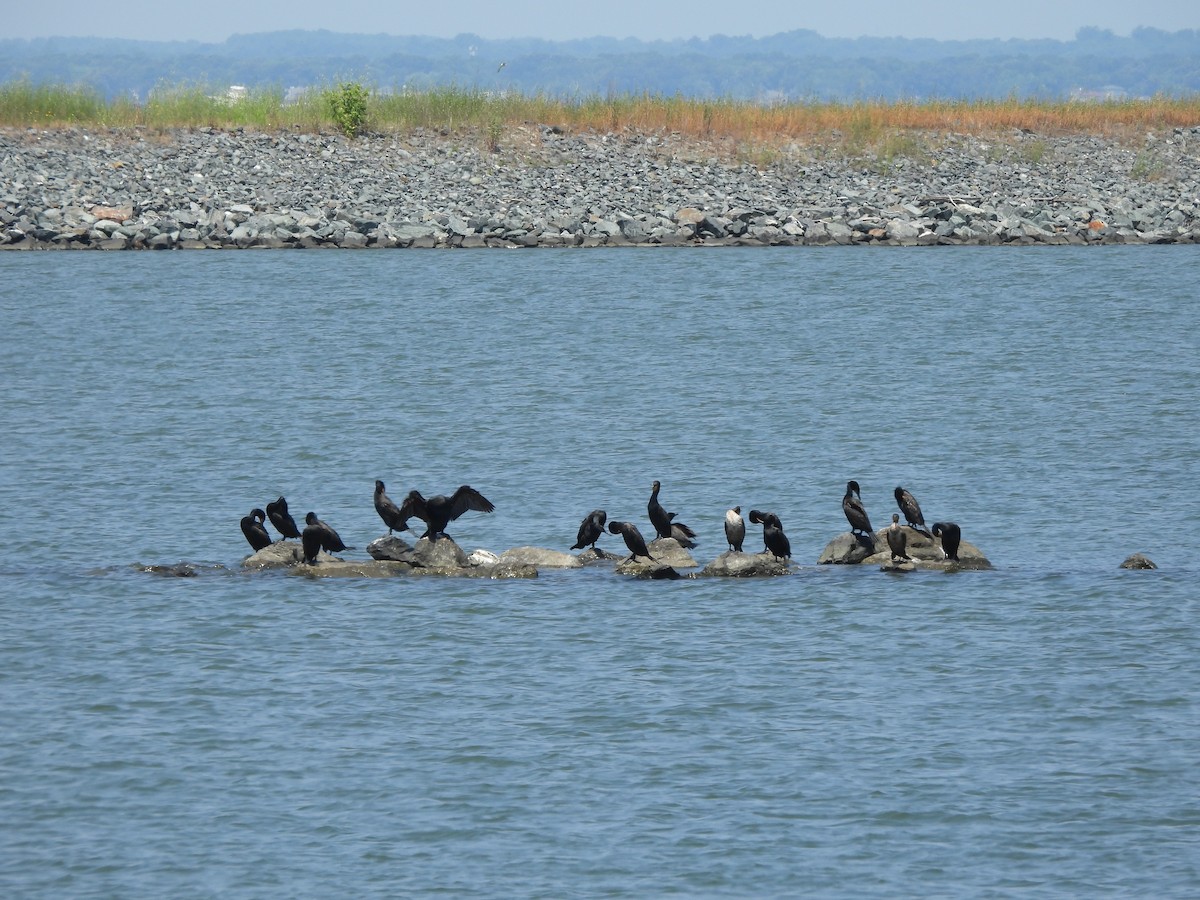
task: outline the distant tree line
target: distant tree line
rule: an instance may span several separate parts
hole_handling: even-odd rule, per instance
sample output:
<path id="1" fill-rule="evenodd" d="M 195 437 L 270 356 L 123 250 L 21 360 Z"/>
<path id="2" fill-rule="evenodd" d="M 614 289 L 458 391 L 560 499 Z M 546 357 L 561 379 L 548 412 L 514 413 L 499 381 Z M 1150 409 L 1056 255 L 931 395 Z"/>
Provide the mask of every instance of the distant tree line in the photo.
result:
<path id="1" fill-rule="evenodd" d="M 1125 37 L 1097 28 L 1083 28 L 1073 40 L 991 40 L 945 41 L 897 38 L 832 39 L 802 29 L 761 38 L 724 36 L 671 41 L 601 38 L 566 41 L 531 39 L 489 40 L 468 33 L 449 39 L 307 31 L 284 31 L 232 37 L 222 43 L 166 42 L 71 38 L 0 40 L 0 80 L 91 87 L 109 100 L 123 96 L 144 99 L 157 87 L 203 84 L 221 88 L 233 84 L 280 90 L 328 86 L 351 78 L 382 91 L 451 86 L 490 92 L 508 90 L 563 98 L 642 94 L 763 102 L 1020 98 L 1042 100 L 1088 97 L 1190 96 L 1200 93 L 1200 31 L 1142 28 Z"/>

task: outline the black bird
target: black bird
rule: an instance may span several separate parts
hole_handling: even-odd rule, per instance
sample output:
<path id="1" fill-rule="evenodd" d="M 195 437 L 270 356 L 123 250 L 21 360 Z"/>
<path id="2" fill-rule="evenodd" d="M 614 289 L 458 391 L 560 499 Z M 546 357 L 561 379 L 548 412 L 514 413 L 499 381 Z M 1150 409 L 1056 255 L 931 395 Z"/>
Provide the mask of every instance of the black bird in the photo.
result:
<path id="1" fill-rule="evenodd" d="M 611 521 L 608 527 L 611 534 L 620 534 L 623 538 L 627 547 L 632 554 L 631 559 L 640 556 L 653 561 L 654 557 L 650 556 L 645 540 L 636 526 L 631 523 L 620 521 Z"/>
<path id="2" fill-rule="evenodd" d="M 659 481 L 655 480 L 652 485 L 652 492 L 647 507 L 650 520 L 656 531 L 656 536 L 660 538 L 672 537 L 671 520 L 673 516 L 665 511 L 658 499 L 661 485 Z"/>
<path id="3" fill-rule="evenodd" d="M 893 492 L 898 505 L 905 518 L 908 525 L 927 536 L 931 535 L 924 529 L 925 524 L 922 512 L 919 505 L 913 495 L 898 485 Z"/>
<path id="4" fill-rule="evenodd" d="M 892 518 L 892 523 L 887 529 L 887 539 L 893 562 L 898 558 L 906 560 L 910 559 L 906 551 L 906 545 L 907 539 L 903 529 L 899 524 L 899 514 L 893 513 Z"/>
<path id="5" fill-rule="evenodd" d="M 870 536 L 873 532 L 866 512 L 861 500 L 859 483 L 851 479 L 847 484 L 847 488 L 842 503 L 844 513 L 851 527 L 852 532 L 862 532 Z"/>
<path id="6" fill-rule="evenodd" d="M 406 520 L 411 517 L 416 517 L 426 522 L 427 528 L 423 536 L 434 542 L 439 535 L 445 535 L 445 529 L 449 522 L 456 519 L 469 510 L 491 513 L 494 509 L 494 505 L 476 490 L 467 485 L 461 485 L 451 496 L 439 495 L 426 499 L 416 490 L 410 491 L 400 507 L 400 516 Z"/>
<path id="7" fill-rule="evenodd" d="M 678 542 L 683 548 L 693 548 L 697 545 L 695 532 L 688 526 L 678 522 L 673 521 L 676 513 L 668 513 L 672 519 L 670 536 Z"/>
<path id="8" fill-rule="evenodd" d="M 330 553 L 339 552 L 353 548 L 346 546 L 336 531 L 326 523 L 318 518 L 314 512 L 310 511 L 305 517 L 306 525 L 302 535 L 302 541 L 305 561 L 311 564 L 317 562 L 317 554 L 322 549 Z"/>
<path id="9" fill-rule="evenodd" d="M 740 506 L 736 506 L 726 512 L 724 525 L 726 537 L 731 550 L 738 552 L 743 552 L 743 543 L 746 531 L 745 522 L 740 514 Z"/>
<path id="10" fill-rule="evenodd" d="M 948 559 L 958 561 L 958 551 L 961 540 L 961 528 L 953 522 L 937 522 L 932 525 L 932 536 L 941 538 L 942 547 Z"/>
<path id="11" fill-rule="evenodd" d="M 266 504 L 266 513 L 272 524 L 279 532 L 283 538 L 300 538 L 301 534 L 294 519 L 289 513 L 286 499 L 281 495 L 277 500 Z"/>
<path id="12" fill-rule="evenodd" d="M 240 520 L 240 525 L 242 532 L 254 551 L 256 552 L 270 545 L 272 541 L 263 524 L 266 519 L 266 514 L 261 508 L 253 508 L 249 514 Z"/>
<path id="13" fill-rule="evenodd" d="M 771 512 L 751 510 L 749 514 L 750 522 L 754 524 L 762 524 L 765 549 L 778 558 L 791 558 L 790 542 L 783 531 L 781 521 L 777 515 Z"/>
<path id="14" fill-rule="evenodd" d="M 377 512 L 387 527 L 390 535 L 394 531 L 403 531 L 408 530 L 407 519 L 401 515 L 401 510 L 386 493 L 384 483 L 380 480 L 375 480 L 374 505 Z"/>
<path id="15" fill-rule="evenodd" d="M 582 521 L 578 530 L 576 542 L 570 549 L 581 549 L 590 545 L 593 550 L 597 541 L 604 534 L 606 519 L 606 512 L 600 508 L 589 513 Z"/>

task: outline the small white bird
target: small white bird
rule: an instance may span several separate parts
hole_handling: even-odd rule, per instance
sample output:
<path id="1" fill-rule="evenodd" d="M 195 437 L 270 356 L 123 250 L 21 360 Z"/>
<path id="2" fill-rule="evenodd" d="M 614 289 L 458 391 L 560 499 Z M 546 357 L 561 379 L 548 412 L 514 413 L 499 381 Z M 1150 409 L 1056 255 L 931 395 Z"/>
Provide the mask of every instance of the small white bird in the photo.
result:
<path id="1" fill-rule="evenodd" d="M 506 61 L 501 61 L 496 71 L 498 73 L 507 65 Z"/>
<path id="2" fill-rule="evenodd" d="M 736 506 L 726 512 L 724 526 L 727 539 L 731 550 L 738 552 L 744 552 L 742 547 L 746 531 L 745 523 L 740 514 L 740 506 Z"/>

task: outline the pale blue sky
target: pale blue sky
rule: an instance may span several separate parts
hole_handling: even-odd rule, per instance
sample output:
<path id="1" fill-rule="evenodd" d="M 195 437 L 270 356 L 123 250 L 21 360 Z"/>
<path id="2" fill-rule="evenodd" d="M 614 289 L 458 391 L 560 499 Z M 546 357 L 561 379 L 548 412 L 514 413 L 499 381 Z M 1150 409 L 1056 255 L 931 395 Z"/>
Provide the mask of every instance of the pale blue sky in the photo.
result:
<path id="1" fill-rule="evenodd" d="M 828 37 L 895 36 L 947 39 L 986 38 L 1071 38 L 1080 27 L 1095 26 L 1123 35 L 1142 25 L 1170 31 L 1200 27 L 1200 0 L 1010 0 L 982 3 L 971 0 L 819 0 L 754 0 L 748 4 L 730 0 L 444 0 L 385 2 L 381 0 L 251 0 L 241 3 L 164 0 L 55 0 L 29 3 L 18 0 L 0 2 L 0 37 L 86 36 L 218 42 L 233 34 L 292 29 L 450 37 L 467 31 L 485 38 L 541 37 L 555 40 L 591 36 L 635 37 L 647 40 L 710 36 L 714 34 L 762 36 L 806 27 Z"/>

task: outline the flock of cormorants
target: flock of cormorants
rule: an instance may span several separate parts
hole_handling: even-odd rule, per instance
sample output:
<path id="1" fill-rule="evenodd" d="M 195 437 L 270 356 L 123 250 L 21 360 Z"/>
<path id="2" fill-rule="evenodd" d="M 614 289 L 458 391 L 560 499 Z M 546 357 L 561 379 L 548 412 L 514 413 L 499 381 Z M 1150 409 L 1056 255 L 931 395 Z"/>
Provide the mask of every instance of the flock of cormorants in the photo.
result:
<path id="1" fill-rule="evenodd" d="M 445 535 L 448 524 L 468 511 L 493 512 L 494 504 L 469 485 L 461 485 L 450 495 L 437 495 L 427 499 L 416 490 L 410 491 L 399 506 L 387 495 L 384 482 L 375 480 L 374 507 L 390 533 L 408 530 L 411 517 L 424 521 L 427 527 L 421 537 L 434 541 Z M 255 553 L 273 542 L 264 524 L 268 519 L 283 538 L 300 538 L 306 563 L 315 563 L 320 550 L 332 553 L 349 549 L 334 529 L 310 511 L 305 518 L 306 527 L 301 532 L 289 512 L 286 499 L 282 496 L 262 508 L 254 508 L 240 521 L 242 531 Z M 929 538 L 940 537 L 946 558 L 957 561 L 962 530 L 954 522 L 936 522 L 928 532 L 921 509 L 913 494 L 897 485 L 893 495 L 909 526 Z M 696 546 L 696 533 L 664 508 L 659 500 L 661 483 L 655 479 L 646 509 L 657 538 L 673 538 L 686 549 Z M 791 546 L 777 514 L 755 509 L 749 511 L 749 522 L 763 526 L 764 550 L 783 560 L 791 557 Z M 852 534 L 873 542 L 873 531 L 861 498 L 859 482 L 850 480 L 841 504 Z M 644 537 L 634 523 L 615 520 L 607 523 L 608 532 L 622 537 L 633 559 L 640 557 L 653 561 Z M 604 533 L 608 514 L 599 508 L 589 513 L 581 522 L 573 549 L 595 548 L 595 544 Z M 742 552 L 746 529 L 739 505 L 725 512 L 724 530 L 731 551 Z M 894 514 L 886 535 L 892 558 L 908 560 L 906 535 L 899 524 L 899 514 Z"/>

